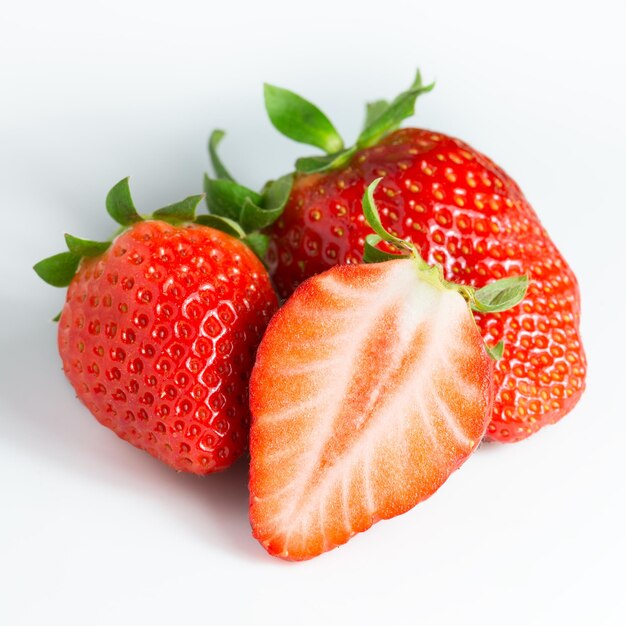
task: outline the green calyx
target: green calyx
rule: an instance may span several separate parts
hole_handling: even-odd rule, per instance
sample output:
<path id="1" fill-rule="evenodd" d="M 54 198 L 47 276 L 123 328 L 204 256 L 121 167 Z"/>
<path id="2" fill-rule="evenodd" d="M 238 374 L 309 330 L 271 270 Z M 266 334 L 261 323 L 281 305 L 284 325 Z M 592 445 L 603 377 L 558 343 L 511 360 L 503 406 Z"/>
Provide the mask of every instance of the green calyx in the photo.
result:
<path id="1" fill-rule="evenodd" d="M 264 88 L 264 97 L 266 109 L 272 123 L 278 131 L 297 142 L 318 147 L 328 154 L 339 152 L 344 149 L 344 142 L 336 129 L 324 113 L 314 105 L 300 96 L 288 90 L 265 83 Z"/>
<path id="2" fill-rule="evenodd" d="M 364 217 L 374 232 L 366 237 L 363 258 L 365 263 L 382 262 L 397 259 L 413 259 L 423 279 L 441 289 L 450 289 L 458 292 L 464 297 L 472 311 L 483 313 L 498 313 L 514 307 L 522 301 L 528 288 L 528 279 L 527 275 L 513 276 L 498 280 L 479 289 L 445 280 L 441 265 L 429 265 L 422 257 L 414 243 L 400 238 L 386 230 L 382 224 L 379 212 L 374 199 L 374 193 L 382 178 L 378 178 L 369 185 L 364 194 L 362 202 Z M 495 347 L 486 346 L 488 352 L 496 361 L 502 357 L 504 344 L 500 341 Z M 393 249 L 393 252 L 382 250 L 378 246 L 383 242 Z"/>
<path id="3" fill-rule="evenodd" d="M 214 130 L 209 141 L 209 153 L 212 166 L 216 177 L 212 178 L 206 173 L 204 180 L 206 201 L 211 218 L 221 218 L 237 224 L 241 231 L 241 237 L 255 252 L 261 259 L 264 255 L 268 244 L 268 238 L 259 231 L 269 226 L 280 217 L 288 200 L 293 182 L 293 174 L 288 174 L 266 184 L 261 192 L 256 192 L 236 182 L 225 167 L 218 155 L 217 148 L 225 134 L 222 130 Z"/>
<path id="4" fill-rule="evenodd" d="M 344 141 L 326 115 L 314 105 L 291 91 L 266 84 L 264 91 L 266 109 L 271 122 L 279 132 L 293 140 L 320 148 L 326 155 L 301 158 L 296 161 L 296 171 L 306 173 L 322 172 L 344 166 L 357 151 L 377 144 L 383 137 L 399 128 L 402 121 L 414 114 L 416 100 L 419 96 L 432 90 L 435 83 L 424 85 L 419 69 L 411 86 L 390 102 L 383 99 L 367 104 L 365 124 L 353 147 L 344 148 Z"/>
<path id="5" fill-rule="evenodd" d="M 290 139 L 321 149 L 325 154 L 301 158 L 296 161 L 295 170 L 300 173 L 314 173 L 327 171 L 345 166 L 357 151 L 374 145 L 385 136 L 398 128 L 403 120 L 413 115 L 417 97 L 432 90 L 434 84 L 424 85 L 419 70 L 409 88 L 391 101 L 380 100 L 367 104 L 365 125 L 354 145 L 346 148 L 343 139 L 327 116 L 316 106 L 292 91 L 268 84 L 264 85 L 265 107 L 271 122 L 277 130 Z M 267 227 L 280 217 L 289 198 L 294 174 L 289 174 L 267 184 L 261 192 L 257 192 L 236 182 L 219 157 L 217 149 L 225 134 L 223 130 L 214 130 L 209 140 L 208 149 L 215 177 L 205 176 L 204 186 L 209 213 L 237 221 L 247 234 Z M 264 236 L 257 233 L 254 238 L 258 240 Z"/>
<path id="6" fill-rule="evenodd" d="M 196 217 L 196 209 L 204 197 L 203 194 L 188 197 L 181 201 L 156 210 L 151 215 L 143 216 L 136 209 L 130 192 L 129 178 L 125 178 L 117 183 L 109 192 L 106 199 L 106 208 L 108 213 L 121 227 L 115 236 L 134 224 L 149 219 L 156 219 L 175 225 L 190 223 L 206 225 L 245 240 L 246 235 L 239 225 L 231 220 L 217 216 L 204 215 Z M 110 246 L 113 240 L 99 241 L 79 238 L 66 233 L 65 240 L 68 250 L 47 258 L 34 265 L 33 269 L 45 282 L 56 287 L 64 287 L 69 285 L 77 270 L 82 258 L 97 256 L 104 253 Z M 254 251 L 254 245 L 250 244 Z"/>

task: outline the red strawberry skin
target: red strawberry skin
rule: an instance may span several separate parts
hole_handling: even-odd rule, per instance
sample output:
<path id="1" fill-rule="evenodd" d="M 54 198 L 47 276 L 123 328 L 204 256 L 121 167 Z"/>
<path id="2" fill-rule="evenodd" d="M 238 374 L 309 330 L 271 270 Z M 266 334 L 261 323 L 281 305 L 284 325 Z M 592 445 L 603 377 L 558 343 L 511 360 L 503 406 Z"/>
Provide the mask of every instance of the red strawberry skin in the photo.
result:
<path id="1" fill-rule="evenodd" d="M 71 283 L 59 323 L 58 344 L 64 370 L 80 399 L 101 423 L 114 431 L 118 436 L 178 470 L 202 475 L 227 468 L 247 447 L 249 420 L 247 387 L 256 349 L 268 322 L 278 305 L 265 268 L 245 245 L 226 234 L 204 226 L 175 227 L 157 220 L 138 223 L 116 238 L 110 248 L 99 257 L 84 259 Z"/>
<path id="2" fill-rule="evenodd" d="M 344 543 L 379 520 L 398 516 L 433 494 L 476 448 L 485 432 L 491 414 L 493 365 L 465 301 L 458 293 L 435 287 L 419 278 L 412 259 L 377 264 L 339 266 L 305 281 L 272 319 L 258 351 L 250 385 L 252 423 L 250 439 L 250 517 L 254 535 L 270 554 L 291 560 L 309 559 Z"/>
<path id="3" fill-rule="evenodd" d="M 361 200 L 365 187 L 378 177 L 384 177 L 375 195 L 384 227 L 399 236 L 415 242 L 427 262 L 442 264 L 445 278 L 480 288 L 500 277 L 527 273 L 531 283 L 523 303 L 511 310 L 490 316 L 476 316 L 485 340 L 492 345 L 504 339 L 506 352 L 495 368 L 496 393 L 493 417 L 486 436 L 502 442 L 516 442 L 563 417 L 578 401 L 585 387 L 586 361 L 579 333 L 580 299 L 576 277 L 546 232 L 516 183 L 501 168 L 460 140 L 426 130 L 409 128 L 391 133 L 377 145 L 357 153 L 348 166 L 325 174 L 298 175 L 284 214 L 270 229 L 269 268 L 280 295 L 286 298 L 301 281 L 336 264 L 355 263 L 361 260 L 365 236 L 371 232 L 362 215 Z"/>

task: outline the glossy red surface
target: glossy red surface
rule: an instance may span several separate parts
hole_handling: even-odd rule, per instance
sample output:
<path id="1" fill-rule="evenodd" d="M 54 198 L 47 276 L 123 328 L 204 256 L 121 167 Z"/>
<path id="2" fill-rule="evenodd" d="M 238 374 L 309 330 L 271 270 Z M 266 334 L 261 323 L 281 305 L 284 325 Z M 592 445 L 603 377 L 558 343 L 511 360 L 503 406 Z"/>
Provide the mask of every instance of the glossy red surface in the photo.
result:
<path id="1" fill-rule="evenodd" d="M 118 237 L 106 253 L 93 259 L 84 259 L 68 290 L 67 300 L 59 322 L 59 349 L 66 374 L 80 398 L 100 422 L 128 441 L 178 470 L 203 474 L 229 467 L 247 446 L 249 422 L 248 381 L 258 343 L 278 303 L 263 265 L 244 244 L 223 233 L 204 227 L 174 227 L 159 221 L 140 222 Z"/>
<path id="2" fill-rule="evenodd" d="M 375 195 L 385 228 L 418 244 L 426 261 L 443 265 L 445 278 L 479 287 L 504 276 L 528 273 L 531 282 L 525 301 L 509 312 L 475 317 L 488 344 L 505 340 L 505 353 L 495 368 L 496 394 L 493 419 L 487 436 L 502 441 L 520 441 L 547 424 L 556 422 L 576 404 L 585 385 L 586 361 L 579 334 L 580 300 L 576 278 L 515 182 L 492 161 L 457 139 L 422 129 L 402 129 L 391 134 L 378 145 L 358 153 L 347 167 L 325 174 L 299 175 L 284 215 L 271 228 L 272 239 L 268 253 L 270 272 L 280 295 L 286 298 L 301 281 L 334 265 L 360 262 L 365 236 L 371 232 L 362 215 L 361 199 L 366 186 L 378 177 L 384 177 Z"/>

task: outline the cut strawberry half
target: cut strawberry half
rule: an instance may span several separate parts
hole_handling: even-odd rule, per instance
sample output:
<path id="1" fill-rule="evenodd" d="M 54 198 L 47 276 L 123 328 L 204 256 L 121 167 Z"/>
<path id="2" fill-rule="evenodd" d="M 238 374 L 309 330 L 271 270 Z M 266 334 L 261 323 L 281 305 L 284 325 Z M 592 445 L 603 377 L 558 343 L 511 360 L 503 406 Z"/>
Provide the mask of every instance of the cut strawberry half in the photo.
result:
<path id="1" fill-rule="evenodd" d="M 303 283 L 272 320 L 259 349 L 250 385 L 252 424 L 250 443 L 250 515 L 254 535 L 270 554 L 293 560 L 307 559 L 342 544 L 377 521 L 403 513 L 434 493 L 476 448 L 484 434 L 491 415 L 493 361 L 483 343 L 467 302 L 481 309 L 497 310 L 524 295 L 525 277 L 510 279 L 486 294 L 445 282 L 439 268 L 426 266 L 413 247 L 383 231 L 371 196 L 375 182 L 364 197 L 365 215 L 381 238 L 407 252 L 401 259 L 368 265 L 338 266 Z M 374 247 L 380 238 L 369 241 L 369 256 L 381 259 L 390 256 Z"/>

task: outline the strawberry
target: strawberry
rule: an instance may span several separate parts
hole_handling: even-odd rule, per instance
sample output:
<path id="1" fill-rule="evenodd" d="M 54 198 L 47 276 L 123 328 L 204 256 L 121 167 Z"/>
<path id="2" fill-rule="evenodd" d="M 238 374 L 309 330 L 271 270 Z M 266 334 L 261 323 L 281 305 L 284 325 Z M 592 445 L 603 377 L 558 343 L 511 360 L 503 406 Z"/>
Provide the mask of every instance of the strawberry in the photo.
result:
<path id="1" fill-rule="evenodd" d="M 423 86 L 419 73 L 414 84 L 391 103 L 379 101 L 369 105 L 365 128 L 354 147 L 347 149 L 331 122 L 318 108 L 288 90 L 266 85 L 265 100 L 270 119 L 279 131 L 291 138 L 326 150 L 327 156 L 298 159 L 292 191 L 280 218 L 269 229 L 268 267 L 280 296 L 287 297 L 300 282 L 337 264 L 359 263 L 365 238 L 371 230 L 361 214 L 360 199 L 366 186 L 379 176 L 385 177 L 376 194 L 385 228 L 416 244 L 427 262 L 442 264 L 445 278 L 480 288 L 507 274 L 529 274 L 532 284 L 521 306 L 488 318 L 476 315 L 483 336 L 489 344 L 506 338 L 507 349 L 495 369 L 496 396 L 487 438 L 505 442 L 521 441 L 547 424 L 557 422 L 576 405 L 585 387 L 586 361 L 579 331 L 580 299 L 576 277 L 548 235 L 517 184 L 491 160 L 462 141 L 437 132 L 413 128 L 397 130 L 401 120 L 413 114 L 415 99 L 433 86 Z"/>
<path id="2" fill-rule="evenodd" d="M 375 180 L 363 201 L 367 217 L 379 236 L 408 253 L 401 258 L 370 265 L 357 264 L 337 266 L 305 281 L 273 318 L 260 345 L 250 384 L 252 423 L 250 439 L 250 516 L 254 535 L 272 555 L 295 560 L 309 559 L 344 543 L 379 520 L 399 515 L 433 494 L 470 455 L 485 433 L 491 414 L 493 364 L 467 304 L 484 311 L 500 310 L 521 300 L 526 286 L 525 276 L 506 279 L 479 291 L 445 282 L 439 267 L 426 265 L 415 248 L 383 231 L 372 196 Z M 370 245 L 372 260 L 389 257 Z"/>
<path id="3" fill-rule="evenodd" d="M 249 420 L 247 387 L 257 345 L 278 303 L 265 268 L 247 245 L 232 235 L 243 235 L 237 224 L 209 216 L 195 217 L 195 209 L 203 196 L 195 196 L 156 211 L 151 218 L 143 219 L 135 210 L 126 179 L 114 186 L 107 198 L 107 210 L 125 229 L 111 242 L 96 242 L 65 235 L 69 250 L 38 263 L 34 269 L 46 281 L 56 286 L 69 285 L 66 301 L 59 320 L 58 344 L 64 370 L 78 397 L 101 423 L 114 431 L 121 438 L 180 471 L 204 474 L 228 468 L 247 447 Z"/>

